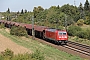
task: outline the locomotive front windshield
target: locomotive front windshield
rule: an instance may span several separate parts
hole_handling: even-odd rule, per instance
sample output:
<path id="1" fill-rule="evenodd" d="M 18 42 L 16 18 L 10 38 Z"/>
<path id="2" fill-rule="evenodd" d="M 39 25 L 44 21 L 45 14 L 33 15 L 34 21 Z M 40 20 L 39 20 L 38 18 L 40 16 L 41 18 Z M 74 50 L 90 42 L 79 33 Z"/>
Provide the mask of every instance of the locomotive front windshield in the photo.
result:
<path id="1" fill-rule="evenodd" d="M 66 35 L 66 32 L 59 32 L 59 35 Z"/>

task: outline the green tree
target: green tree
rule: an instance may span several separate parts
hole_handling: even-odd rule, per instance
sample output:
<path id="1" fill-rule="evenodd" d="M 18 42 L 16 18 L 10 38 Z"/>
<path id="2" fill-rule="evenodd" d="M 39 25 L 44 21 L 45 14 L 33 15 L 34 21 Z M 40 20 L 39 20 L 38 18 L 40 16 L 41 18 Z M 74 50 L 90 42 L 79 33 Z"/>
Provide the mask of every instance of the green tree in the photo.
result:
<path id="1" fill-rule="evenodd" d="M 60 9 L 60 6 L 58 4 L 57 9 Z"/>
<path id="2" fill-rule="evenodd" d="M 21 14 L 24 14 L 23 8 L 21 11 Z"/>
<path id="3" fill-rule="evenodd" d="M 71 17 L 71 20 L 74 19 L 72 20 L 76 22 L 79 18 L 78 19 L 79 12 L 77 7 L 72 5 L 66 4 L 64 5 L 60 8 L 61 12 L 62 12 Z"/>
<path id="4" fill-rule="evenodd" d="M 27 10 L 25 8 L 25 13 L 27 13 Z"/>
<path id="5" fill-rule="evenodd" d="M 48 26 L 50 27 L 57 28 L 59 28 L 54 26 L 61 25 L 63 25 L 58 23 L 62 22 L 60 20 L 61 17 L 62 19 L 62 16 L 64 14 L 60 15 L 60 11 L 59 13 L 56 6 L 52 6 L 48 9 L 48 13 L 45 15 L 47 16 L 46 19 L 49 23 Z"/>
<path id="6" fill-rule="evenodd" d="M 85 14 L 84 13 L 84 9 L 82 5 L 82 4 L 81 2 L 78 8 L 80 13 L 80 19 L 83 19 Z"/>
<path id="7" fill-rule="evenodd" d="M 90 17 L 88 16 L 86 16 L 85 21 L 84 23 L 88 25 L 90 25 Z M 90 13 L 89 12 L 89 14 L 90 14 Z"/>
<path id="8" fill-rule="evenodd" d="M 34 18 L 36 18 L 38 14 L 39 13 L 43 11 L 44 9 L 40 6 L 36 7 L 34 7 L 33 12 L 34 14 Z"/>
<path id="9" fill-rule="evenodd" d="M 82 5 L 82 4 L 81 2 L 78 8 L 80 11 L 83 11 L 84 9 Z"/>
<path id="10" fill-rule="evenodd" d="M 45 10 L 40 6 L 38 6 L 38 10 L 41 11 Z"/>
<path id="11" fill-rule="evenodd" d="M 5 12 L 10 13 L 10 9 L 8 8 L 9 9 Z"/>
<path id="12" fill-rule="evenodd" d="M 85 5 L 84 3 L 84 8 L 87 12 L 89 9 L 89 5 L 90 5 L 88 0 L 86 0 Z"/>

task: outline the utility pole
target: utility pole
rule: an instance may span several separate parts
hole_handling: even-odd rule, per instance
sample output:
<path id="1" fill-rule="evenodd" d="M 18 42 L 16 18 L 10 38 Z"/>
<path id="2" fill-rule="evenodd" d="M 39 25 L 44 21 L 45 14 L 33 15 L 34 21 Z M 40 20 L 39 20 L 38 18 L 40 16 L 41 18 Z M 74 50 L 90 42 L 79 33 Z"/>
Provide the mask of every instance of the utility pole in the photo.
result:
<path id="1" fill-rule="evenodd" d="M 74 0 L 74 6 L 76 6 L 76 1 Z"/>
<path id="2" fill-rule="evenodd" d="M 32 38 L 34 41 L 34 16 L 32 16 Z"/>
<path id="3" fill-rule="evenodd" d="M 67 32 L 67 17 L 65 13 L 65 28 Z"/>
<path id="4" fill-rule="evenodd" d="M 56 27 L 58 30 L 58 19 L 56 19 L 56 25 L 57 23 Z"/>

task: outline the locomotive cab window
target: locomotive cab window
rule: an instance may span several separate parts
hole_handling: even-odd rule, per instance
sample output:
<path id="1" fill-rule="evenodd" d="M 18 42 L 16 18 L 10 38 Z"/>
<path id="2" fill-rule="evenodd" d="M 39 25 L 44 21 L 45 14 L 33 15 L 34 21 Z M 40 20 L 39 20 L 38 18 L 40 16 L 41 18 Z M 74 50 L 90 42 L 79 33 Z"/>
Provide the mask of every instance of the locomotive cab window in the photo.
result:
<path id="1" fill-rule="evenodd" d="M 66 32 L 59 32 L 59 35 L 66 35 Z"/>
<path id="2" fill-rule="evenodd" d="M 64 35 L 66 35 L 65 31 L 63 34 Z"/>
<path id="3" fill-rule="evenodd" d="M 62 35 L 61 31 L 59 34 L 60 35 Z"/>

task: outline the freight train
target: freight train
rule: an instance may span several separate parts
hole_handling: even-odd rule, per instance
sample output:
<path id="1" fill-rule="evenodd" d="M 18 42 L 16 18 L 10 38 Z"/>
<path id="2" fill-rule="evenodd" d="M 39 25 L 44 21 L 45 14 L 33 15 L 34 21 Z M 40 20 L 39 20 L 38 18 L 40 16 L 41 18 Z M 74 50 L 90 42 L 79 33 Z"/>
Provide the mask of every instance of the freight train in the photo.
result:
<path id="1" fill-rule="evenodd" d="M 55 43 L 62 44 L 62 43 L 66 44 L 68 41 L 68 35 L 66 30 L 62 30 L 51 28 L 44 26 L 40 26 L 34 25 L 35 37 L 42 38 L 43 39 L 47 39 L 51 41 L 54 41 Z M 28 24 L 24 23 L 15 22 L 4 20 L 0 20 L 0 24 L 4 24 L 6 26 L 4 27 L 11 28 L 13 26 L 19 27 L 17 26 L 25 27 L 28 34 L 28 35 L 32 35 L 32 24 Z"/>

